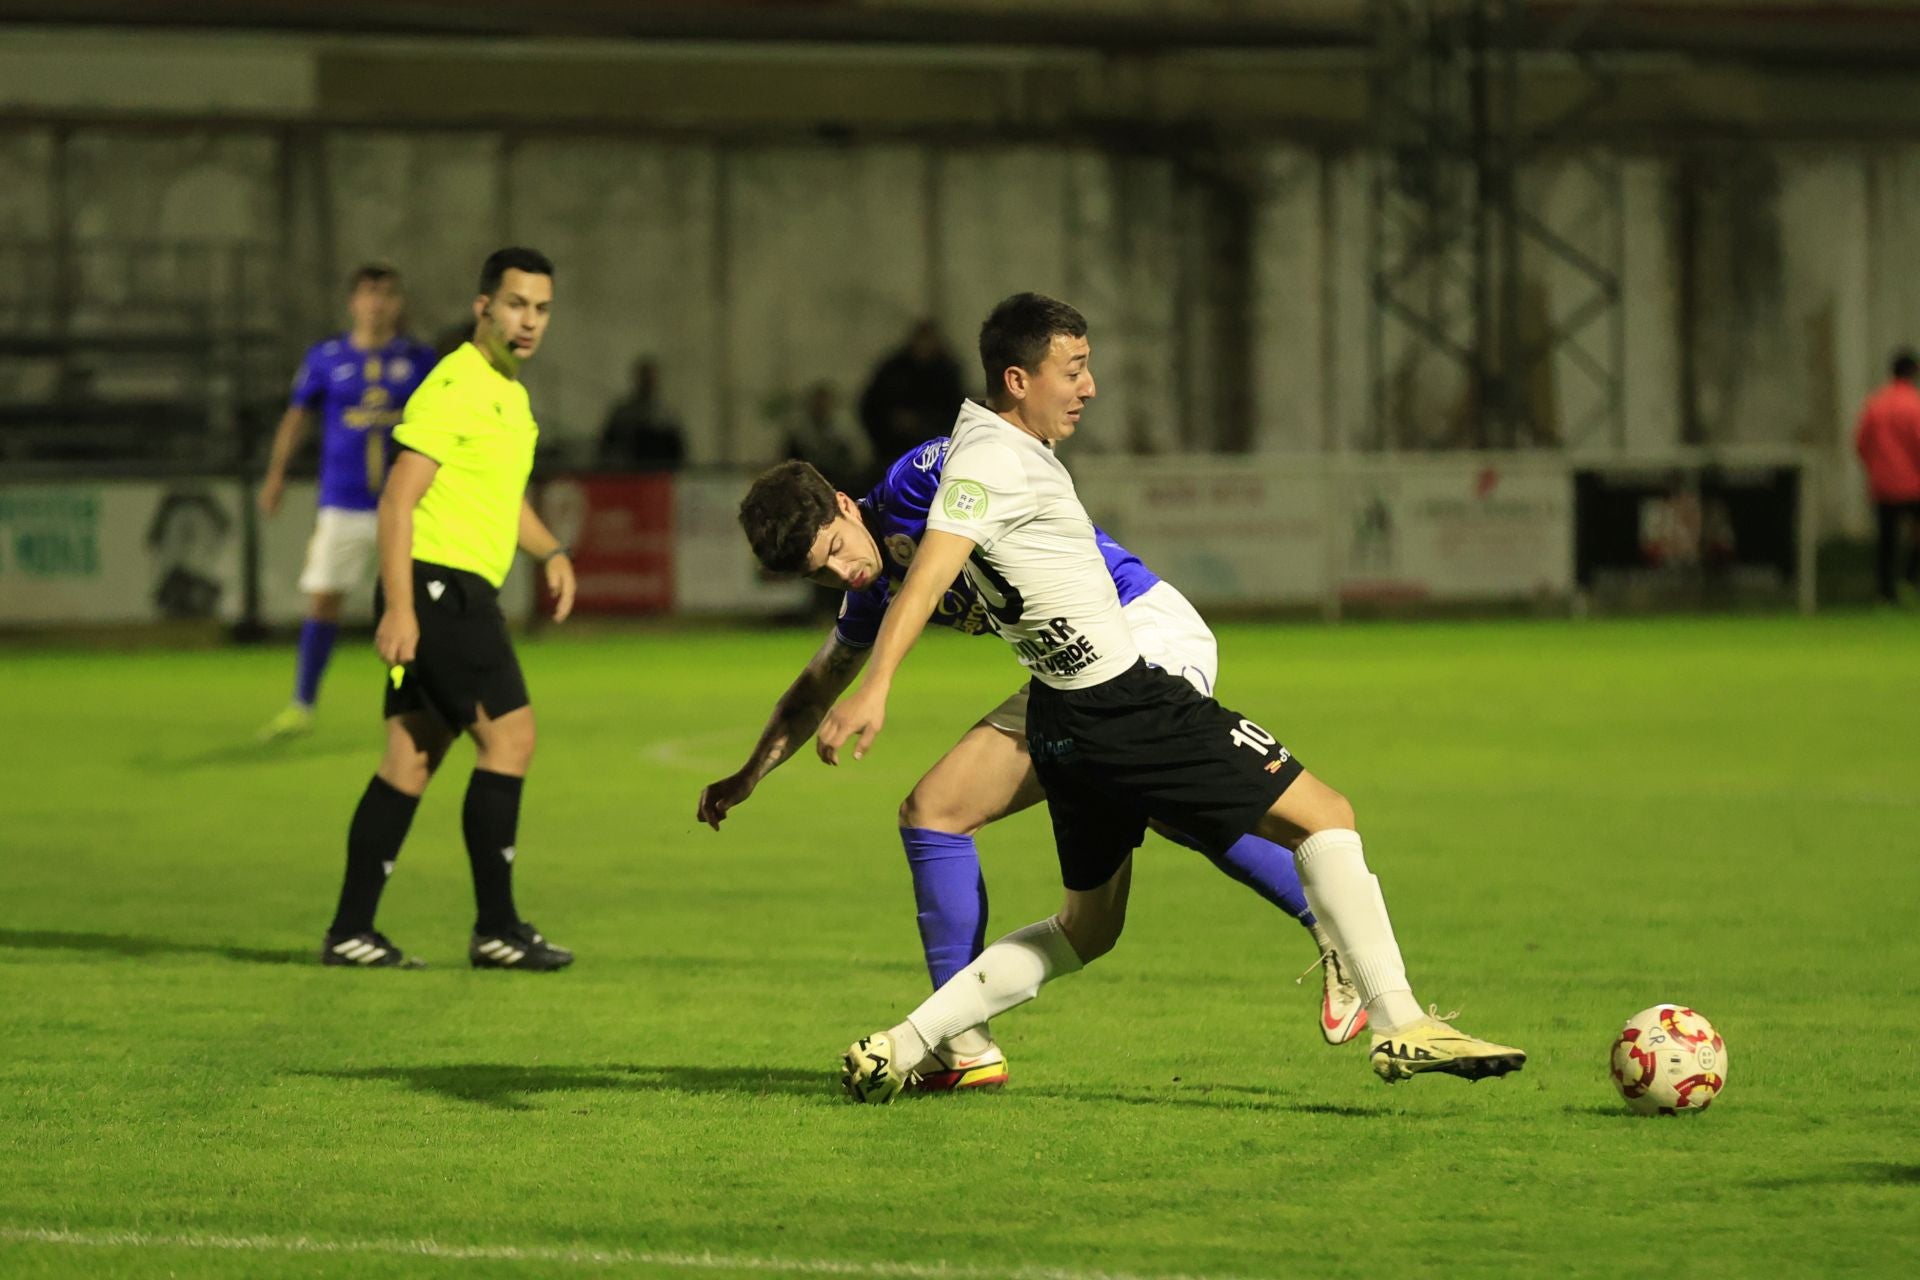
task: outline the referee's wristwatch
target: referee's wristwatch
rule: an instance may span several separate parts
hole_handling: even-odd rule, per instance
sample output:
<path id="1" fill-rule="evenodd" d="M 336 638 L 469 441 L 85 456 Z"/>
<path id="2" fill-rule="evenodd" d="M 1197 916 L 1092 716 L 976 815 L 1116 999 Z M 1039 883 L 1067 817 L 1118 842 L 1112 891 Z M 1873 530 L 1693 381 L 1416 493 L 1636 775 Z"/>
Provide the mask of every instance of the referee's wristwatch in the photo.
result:
<path id="1" fill-rule="evenodd" d="M 558 557 L 563 556 L 571 557 L 571 547 L 565 544 L 561 544 L 553 551 L 540 560 L 543 565 Z"/>

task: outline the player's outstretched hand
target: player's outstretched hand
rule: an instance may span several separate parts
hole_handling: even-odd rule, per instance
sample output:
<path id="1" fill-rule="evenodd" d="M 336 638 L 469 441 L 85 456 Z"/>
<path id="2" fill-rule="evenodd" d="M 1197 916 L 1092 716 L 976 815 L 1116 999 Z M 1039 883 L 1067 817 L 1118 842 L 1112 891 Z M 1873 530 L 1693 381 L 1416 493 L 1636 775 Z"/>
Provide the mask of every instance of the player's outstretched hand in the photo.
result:
<path id="1" fill-rule="evenodd" d="M 749 772 L 743 770 L 710 784 L 701 791 L 696 818 L 717 831 L 730 810 L 747 799 L 753 792 L 755 783 Z"/>
<path id="2" fill-rule="evenodd" d="M 375 640 L 377 650 L 384 661 L 391 666 L 405 665 L 412 662 L 416 656 L 420 635 L 418 616 L 410 610 L 403 612 L 389 609 L 383 613 L 377 628 Z"/>
<path id="3" fill-rule="evenodd" d="M 263 515 L 271 517 L 276 514 L 281 504 L 284 491 L 284 479 L 270 478 L 263 482 L 258 492 L 257 499 L 258 508 Z"/>
<path id="4" fill-rule="evenodd" d="M 574 602 L 576 590 L 576 579 L 570 556 L 563 551 L 555 554 L 545 562 L 545 575 L 547 586 L 557 601 L 553 617 L 555 622 L 563 622 L 570 615 Z"/>
<path id="5" fill-rule="evenodd" d="M 855 740 L 851 757 L 856 760 L 863 758 L 874 739 L 883 728 L 885 716 L 885 694 L 863 684 L 860 689 L 837 704 L 822 721 L 816 737 L 818 756 L 829 765 L 839 765 L 841 747 L 851 739 Z"/>

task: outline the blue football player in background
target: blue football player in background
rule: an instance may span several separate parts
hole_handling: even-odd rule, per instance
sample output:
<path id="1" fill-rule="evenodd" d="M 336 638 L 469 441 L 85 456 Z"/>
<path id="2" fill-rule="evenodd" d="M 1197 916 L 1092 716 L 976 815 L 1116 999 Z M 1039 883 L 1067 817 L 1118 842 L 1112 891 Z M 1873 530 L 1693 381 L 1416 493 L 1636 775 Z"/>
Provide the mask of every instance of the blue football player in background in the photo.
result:
<path id="1" fill-rule="evenodd" d="M 762 778 L 804 745 L 865 663 L 893 594 L 914 558 L 945 464 L 949 438 L 939 437 L 897 459 L 868 496 L 855 503 L 803 460 L 783 463 L 758 476 L 741 505 L 740 520 L 757 557 L 770 572 L 795 574 L 845 593 L 835 629 L 778 703 L 745 765 L 702 790 L 697 816 L 717 830 L 729 811 L 748 798 Z M 926 962 L 935 989 L 979 955 L 984 942 L 988 902 L 974 836 L 982 827 L 1043 800 L 1024 736 L 1029 688 L 1025 685 L 982 718 L 919 781 L 899 809 L 900 836 L 911 871 Z M 1102 531 L 1094 533 L 1136 643 L 1146 660 L 1212 694 L 1217 670 L 1217 646 L 1209 627 L 1185 597 Z M 1320 1028 L 1329 1044 L 1350 1041 L 1366 1026 L 1365 1005 L 1308 907 L 1289 849 L 1249 834 L 1215 861 L 1219 868 L 1298 920 L 1314 936 L 1324 973 Z M 934 1047 L 939 1069 L 919 1072 L 911 1087 L 929 1092 L 997 1086 L 1008 1080 L 1006 1058 L 983 1024 Z M 949 588 L 930 621 L 974 635 L 990 630 L 989 608 L 963 575 Z M 1161 834 L 1194 847 L 1175 831 Z"/>
<path id="2" fill-rule="evenodd" d="M 336 639 L 343 597 L 363 584 L 377 545 L 377 503 L 391 451 L 391 434 L 409 397 L 438 360 L 432 347 L 400 331 L 405 299 L 398 274 L 391 266 L 370 263 L 353 273 L 349 295 L 350 328 L 310 347 L 294 380 L 289 405 L 276 431 L 267 472 L 258 495 L 259 510 L 268 518 L 278 513 L 284 493 L 287 465 L 318 416 L 321 428 L 317 518 L 299 585 L 310 601 L 299 641 L 293 701 L 264 727 L 261 737 L 270 741 L 308 732 L 319 687 Z"/>

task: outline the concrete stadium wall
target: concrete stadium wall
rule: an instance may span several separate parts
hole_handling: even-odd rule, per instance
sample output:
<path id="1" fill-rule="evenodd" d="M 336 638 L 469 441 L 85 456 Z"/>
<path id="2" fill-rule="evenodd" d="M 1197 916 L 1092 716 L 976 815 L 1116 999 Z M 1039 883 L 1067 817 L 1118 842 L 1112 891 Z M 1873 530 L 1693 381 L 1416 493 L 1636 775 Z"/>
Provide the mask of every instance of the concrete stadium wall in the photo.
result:
<path id="1" fill-rule="evenodd" d="M 342 118 L 340 64 L 388 84 L 440 85 L 419 47 L 264 39 L 6 35 L 0 50 L 0 240 L 240 239 L 269 244 L 285 267 L 281 310 L 292 332 L 317 334 L 338 323 L 338 282 L 359 260 L 391 258 L 408 274 L 417 328 L 430 332 L 464 315 L 480 255 L 506 240 L 540 244 L 561 264 L 560 327 L 528 378 L 549 432 L 584 441 L 622 390 L 632 356 L 654 353 L 697 462 L 754 463 L 771 455 L 784 401 L 819 378 L 854 398 L 870 368 L 919 315 L 938 317 L 961 355 L 992 300 L 1021 287 L 1073 298 L 1095 324 L 1102 398 L 1085 450 L 1354 449 L 1381 445 L 1368 374 L 1368 160 L 1360 138 L 1299 110 L 1318 93 L 1351 126 L 1353 69 L 1301 67 L 1292 78 L 1216 60 L 1204 78 L 1212 110 L 1246 112 L 1247 129 L 1212 151 L 1121 130 L 1019 140 L 1005 124 L 1043 116 L 1055 64 L 938 56 L 903 80 L 861 79 L 846 68 L 895 66 L 893 55 L 813 54 L 778 64 L 796 81 L 830 80 L 851 115 L 893 102 L 925 137 L 745 129 L 698 106 L 639 125 L 617 110 L 592 130 L 564 122 L 373 125 Z M 1624 244 L 1624 438 L 1587 430 L 1598 389 L 1567 355 L 1530 392 L 1569 448 L 1650 452 L 1702 441 L 1813 446 L 1827 455 L 1826 527 L 1862 531 L 1866 513 L 1845 437 L 1892 346 L 1920 335 L 1920 136 L 1873 132 L 1902 118 L 1875 104 L 1920 102 L 1910 80 L 1863 84 L 1817 139 L 1766 124 L 1821 95 L 1714 93 L 1732 115 L 1666 141 L 1622 134 L 1535 161 L 1524 177 L 1529 196 L 1576 245 Z M 617 67 L 569 47 L 542 55 L 650 99 L 675 79 L 742 74 L 736 55 L 682 51 L 670 71 L 638 55 Z M 1385 351 L 1434 442 L 1470 411 L 1458 375 Z M 1523 293 L 1542 322 L 1577 306 L 1581 283 L 1537 251 L 1525 258 Z M 1598 204 L 1582 158 L 1620 166 L 1620 205 Z M 1105 65 L 1095 78 L 1119 92 L 1128 70 Z M 958 130 L 969 110 L 1001 127 Z M 1167 89 L 1136 67 L 1145 98 Z"/>
<path id="2" fill-rule="evenodd" d="M 559 326 L 528 380 L 551 432 L 591 436 L 639 352 L 659 357 L 667 397 L 689 425 L 695 461 L 749 462 L 770 456 L 778 437 L 777 405 L 819 378 L 855 396 L 871 366 L 922 313 L 940 318 L 963 358 L 977 320 L 1004 293 L 1031 287 L 1073 298 L 1095 325 L 1103 390 L 1089 449 L 1355 449 L 1378 445 L 1368 374 L 1367 158 L 1356 150 L 1268 146 L 1253 167 L 1247 301 L 1250 390 L 1245 424 L 1227 422 L 1215 365 L 1231 354 L 1234 305 L 1208 293 L 1206 204 L 1169 161 L 1063 146 L 739 145 L 446 132 L 331 131 L 306 145 L 263 133 L 74 132 L 63 191 L 55 191 L 48 132 L 0 129 L 0 239 L 46 237 L 59 210 L 76 240 L 236 238 L 283 244 L 290 313 L 315 334 L 337 323 L 337 280 L 362 259 L 391 258 L 407 272 L 417 326 L 428 333 L 464 316 L 478 259 L 494 244 L 520 240 L 544 247 L 561 267 Z M 1557 361 L 1543 395 L 1575 447 L 1645 452 L 1693 441 L 1811 445 L 1835 454 L 1828 524 L 1864 528 L 1845 447 L 1854 409 L 1895 345 L 1920 335 L 1920 146 L 1751 144 L 1680 157 L 1634 156 L 1624 161 L 1626 440 L 1573 432 L 1599 392 L 1568 356 Z M 1459 378 L 1427 364 L 1409 393 L 1432 414 L 1434 439 L 1466 408 Z M 1576 303 L 1580 287 L 1538 254 L 1527 259 L 1528 285 L 1556 315 Z M 1577 166 L 1547 163 L 1529 175 L 1546 208 L 1584 203 Z M 1681 299 L 1682 199 L 1691 201 L 1692 314 Z M 1682 350 L 1694 359 L 1692 404 L 1682 383 Z"/>

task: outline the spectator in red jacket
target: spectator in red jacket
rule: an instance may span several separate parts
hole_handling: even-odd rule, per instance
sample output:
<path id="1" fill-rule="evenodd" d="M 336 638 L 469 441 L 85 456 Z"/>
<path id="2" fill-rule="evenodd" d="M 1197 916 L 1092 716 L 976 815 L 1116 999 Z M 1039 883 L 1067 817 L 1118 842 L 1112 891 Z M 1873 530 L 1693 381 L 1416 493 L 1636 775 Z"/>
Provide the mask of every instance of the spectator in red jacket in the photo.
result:
<path id="1" fill-rule="evenodd" d="M 1867 473 L 1878 526 L 1878 587 L 1883 600 L 1896 600 L 1896 568 L 1905 547 L 1904 577 L 1920 588 L 1920 544 L 1915 541 L 1916 523 L 1920 523 L 1920 388 L 1916 388 L 1916 375 L 1920 373 L 1920 357 L 1903 348 L 1892 360 L 1890 381 L 1870 396 L 1861 411 L 1854 441 Z"/>

